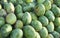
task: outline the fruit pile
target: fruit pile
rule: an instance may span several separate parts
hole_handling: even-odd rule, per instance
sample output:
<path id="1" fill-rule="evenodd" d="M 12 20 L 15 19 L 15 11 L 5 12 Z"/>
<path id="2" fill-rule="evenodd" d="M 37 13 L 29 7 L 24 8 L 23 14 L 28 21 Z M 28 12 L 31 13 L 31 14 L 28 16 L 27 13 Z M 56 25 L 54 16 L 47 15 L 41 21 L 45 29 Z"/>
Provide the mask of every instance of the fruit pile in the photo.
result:
<path id="1" fill-rule="evenodd" d="M 0 38 L 60 38 L 60 0 L 0 0 Z"/>

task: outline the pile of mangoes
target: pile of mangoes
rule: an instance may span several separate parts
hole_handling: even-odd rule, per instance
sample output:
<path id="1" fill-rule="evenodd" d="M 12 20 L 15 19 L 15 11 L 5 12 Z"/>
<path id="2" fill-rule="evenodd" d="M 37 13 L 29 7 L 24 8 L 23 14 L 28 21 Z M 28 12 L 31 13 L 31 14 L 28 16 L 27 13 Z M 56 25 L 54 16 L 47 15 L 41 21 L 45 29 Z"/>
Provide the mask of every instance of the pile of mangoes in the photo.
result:
<path id="1" fill-rule="evenodd" d="M 60 38 L 60 0 L 0 0 L 0 38 Z"/>

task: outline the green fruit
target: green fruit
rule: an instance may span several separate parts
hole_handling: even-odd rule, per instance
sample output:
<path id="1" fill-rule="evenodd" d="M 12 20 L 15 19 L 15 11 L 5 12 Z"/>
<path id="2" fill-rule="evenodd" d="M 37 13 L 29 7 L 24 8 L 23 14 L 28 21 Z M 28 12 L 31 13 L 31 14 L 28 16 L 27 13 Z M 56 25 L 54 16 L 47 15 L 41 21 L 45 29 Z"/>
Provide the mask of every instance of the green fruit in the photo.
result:
<path id="1" fill-rule="evenodd" d="M 55 17 L 52 11 L 48 10 L 49 11 L 46 11 L 45 15 L 48 19 L 50 21 L 54 21 L 55 19 Z"/>
<path id="2" fill-rule="evenodd" d="M 11 3 L 6 3 L 4 4 L 4 8 L 7 12 L 8 13 L 14 13 L 15 7 L 14 9 L 14 5 L 10 2 Z"/>
<path id="3" fill-rule="evenodd" d="M 35 20 L 31 22 L 32 27 L 34 27 L 36 31 L 40 31 L 42 29 L 42 25 L 41 22 L 37 21 L 39 20 Z"/>
<path id="4" fill-rule="evenodd" d="M 5 10 L 4 9 L 0 9 L 0 16 L 6 16 L 7 14 Z"/>
<path id="5" fill-rule="evenodd" d="M 23 28 L 23 22 L 21 20 L 17 20 L 15 26 L 15 28 Z"/>
<path id="6" fill-rule="evenodd" d="M 23 4 L 23 0 L 17 0 L 16 3 L 19 4 Z"/>
<path id="7" fill-rule="evenodd" d="M 46 38 L 48 35 L 48 30 L 44 27 L 39 31 L 39 35 L 40 34 L 42 38 Z"/>
<path id="8" fill-rule="evenodd" d="M 8 1 L 13 3 L 15 5 L 17 0 L 8 0 Z"/>
<path id="9" fill-rule="evenodd" d="M 58 7 L 54 4 L 52 6 L 52 12 L 53 12 L 55 16 L 60 16 L 60 8 Z"/>
<path id="10" fill-rule="evenodd" d="M 60 33 L 60 26 L 58 26 L 55 30 Z"/>
<path id="11" fill-rule="evenodd" d="M 45 8 L 43 4 L 40 4 L 36 6 L 35 11 L 37 16 L 43 16 L 45 13 Z"/>
<path id="12" fill-rule="evenodd" d="M 2 38 L 2 35 L 0 31 L 0 38 Z"/>
<path id="13" fill-rule="evenodd" d="M 54 30 L 54 26 L 53 22 L 50 22 L 47 26 L 48 33 L 49 32 L 53 32 Z"/>
<path id="14" fill-rule="evenodd" d="M 36 37 L 34 38 L 41 38 L 41 37 L 37 31 L 36 33 Z"/>
<path id="15" fill-rule="evenodd" d="M 60 26 L 60 17 L 56 17 L 54 21 L 55 26 Z"/>
<path id="16" fill-rule="evenodd" d="M 24 13 L 20 13 L 16 14 L 16 15 L 18 19 L 22 19 Z"/>
<path id="17" fill-rule="evenodd" d="M 23 6 L 23 11 L 33 11 L 31 10 L 35 7 L 35 3 L 28 3 L 30 4 L 25 4 L 27 5 Z"/>
<path id="18" fill-rule="evenodd" d="M 48 0 L 52 3 L 50 4 L 53 4 L 54 0 Z"/>
<path id="19" fill-rule="evenodd" d="M 33 20 L 37 20 L 37 17 L 35 13 L 31 12 L 30 12 L 32 19 Z"/>
<path id="20" fill-rule="evenodd" d="M 44 25 L 42 26 L 47 26 L 49 22 L 47 18 L 48 17 L 42 16 L 40 18 L 39 16 L 39 21 Z"/>
<path id="21" fill-rule="evenodd" d="M 55 37 L 51 34 L 50 34 L 46 37 L 49 38 L 53 38 Z"/>
<path id="22" fill-rule="evenodd" d="M 11 34 L 10 37 L 11 38 L 22 38 L 23 36 L 23 31 L 20 29 L 14 29 Z"/>
<path id="23" fill-rule="evenodd" d="M 6 17 L 6 22 L 10 24 L 14 24 L 15 23 L 17 19 L 14 13 L 9 13 Z"/>
<path id="24" fill-rule="evenodd" d="M 10 33 L 12 30 L 12 26 L 10 24 L 6 24 L 2 26 L 1 29 L 1 33 L 3 37 L 7 37 Z"/>
<path id="25" fill-rule="evenodd" d="M 60 0 L 54 0 L 54 1 L 56 4 L 57 5 L 60 7 Z"/>
<path id="26" fill-rule="evenodd" d="M 29 12 L 25 12 L 22 18 L 23 23 L 26 24 L 30 24 L 32 20 L 31 16 Z"/>
<path id="27" fill-rule="evenodd" d="M 36 36 L 36 32 L 32 26 L 28 25 L 27 25 L 23 27 L 24 35 L 26 38 L 35 38 Z"/>
<path id="28" fill-rule="evenodd" d="M 5 24 L 5 21 L 4 17 L 0 17 L 0 27 Z"/>
<path id="29" fill-rule="evenodd" d="M 35 0 L 23 0 L 27 3 L 30 3 L 34 1 Z"/>
<path id="30" fill-rule="evenodd" d="M 59 38 L 60 36 L 60 34 L 58 32 L 54 31 L 53 30 L 52 34 L 54 37 L 55 38 Z"/>
<path id="31" fill-rule="evenodd" d="M 21 5 L 17 5 L 15 8 L 16 15 L 17 14 L 22 13 L 22 6 Z"/>
<path id="32" fill-rule="evenodd" d="M 45 9 L 47 10 L 51 9 L 51 2 L 48 0 L 46 0 L 44 3 Z"/>
<path id="33" fill-rule="evenodd" d="M 38 5 L 39 4 L 44 3 L 45 0 L 37 0 Z"/>
<path id="34" fill-rule="evenodd" d="M 0 5 L 0 9 L 2 9 L 1 3 Z"/>
<path id="35" fill-rule="evenodd" d="M 6 0 L 1 0 L 3 3 L 8 1 Z"/>

